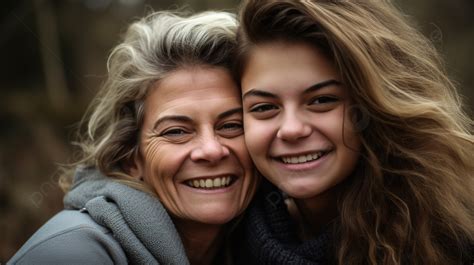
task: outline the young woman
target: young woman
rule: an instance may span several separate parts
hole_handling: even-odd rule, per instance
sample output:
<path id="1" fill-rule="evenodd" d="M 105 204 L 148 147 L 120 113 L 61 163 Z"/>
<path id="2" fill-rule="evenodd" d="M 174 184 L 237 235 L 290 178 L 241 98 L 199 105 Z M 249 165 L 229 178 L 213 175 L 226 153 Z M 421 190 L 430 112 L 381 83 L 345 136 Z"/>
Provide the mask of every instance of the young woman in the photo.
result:
<path id="1" fill-rule="evenodd" d="M 302 1 L 248 0 L 241 8 L 241 26 L 238 37 L 240 47 L 236 70 L 241 82 L 243 101 L 245 137 L 249 152 L 257 168 L 269 182 L 264 182 L 244 221 L 242 251 L 235 257 L 244 264 L 472 264 L 474 236 L 474 162 L 472 121 L 464 112 L 455 88 L 442 69 L 442 62 L 430 42 L 408 25 L 399 11 L 388 1 Z"/>
<path id="2" fill-rule="evenodd" d="M 229 70 L 236 45 L 235 37 L 237 22 L 234 15 L 223 12 L 207 12 L 190 16 L 183 16 L 168 12 L 156 12 L 130 25 L 123 41 L 113 51 L 108 62 L 109 73 L 107 81 L 96 98 L 87 117 L 87 130 L 81 136 L 79 143 L 82 150 L 72 185 L 64 200 L 66 209 L 51 219 L 18 251 L 8 264 L 226 264 L 226 237 L 229 232 L 229 223 L 242 213 L 247 206 L 256 188 L 256 180 L 253 176 L 253 167 L 244 142 L 240 92 Z M 65 184 L 70 184 L 70 175 L 64 175 Z"/>

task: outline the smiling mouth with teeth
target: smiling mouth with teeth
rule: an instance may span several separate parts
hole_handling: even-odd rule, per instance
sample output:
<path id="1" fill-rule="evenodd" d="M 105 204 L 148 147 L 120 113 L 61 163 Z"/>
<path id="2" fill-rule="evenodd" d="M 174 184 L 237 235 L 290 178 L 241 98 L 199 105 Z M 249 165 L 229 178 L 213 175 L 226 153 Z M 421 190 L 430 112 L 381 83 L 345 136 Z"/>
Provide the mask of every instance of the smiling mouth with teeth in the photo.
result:
<path id="1" fill-rule="evenodd" d="M 329 152 L 327 151 L 320 151 L 322 152 L 318 152 L 310 154 L 297 156 L 290 156 L 280 157 L 280 161 L 281 161 L 286 164 L 299 164 L 313 161 L 317 160 Z"/>
<path id="2" fill-rule="evenodd" d="M 200 179 L 189 180 L 185 182 L 186 185 L 193 188 L 206 189 L 213 189 L 224 188 L 229 186 L 233 183 L 233 179 L 235 179 L 231 176 L 227 176 L 228 177 L 226 177 L 204 178 Z"/>

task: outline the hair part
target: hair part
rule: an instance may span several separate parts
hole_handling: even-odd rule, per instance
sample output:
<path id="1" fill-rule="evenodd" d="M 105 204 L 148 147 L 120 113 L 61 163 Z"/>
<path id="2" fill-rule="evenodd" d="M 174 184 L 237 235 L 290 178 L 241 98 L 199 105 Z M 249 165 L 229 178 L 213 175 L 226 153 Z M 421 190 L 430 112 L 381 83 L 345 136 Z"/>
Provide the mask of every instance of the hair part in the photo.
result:
<path id="1" fill-rule="evenodd" d="M 474 153 L 473 120 L 462 110 L 462 103 L 455 87 L 446 75 L 441 58 L 431 43 L 406 22 L 406 18 L 388 0 L 298 1 L 251 0 L 244 2 L 241 8 L 241 26 L 238 33 L 239 46 L 235 69 L 240 79 L 253 47 L 271 42 L 306 42 L 323 51 L 335 64 L 355 104 L 371 122 L 367 128 L 361 128 L 360 135 L 363 147 L 362 158 L 349 182 L 348 189 L 339 197 L 340 224 L 336 226 L 337 246 L 335 256 L 340 264 L 456 264 L 472 258 L 470 246 L 474 241 Z"/>
<path id="2" fill-rule="evenodd" d="M 235 36 L 238 24 L 235 15 L 227 12 L 208 11 L 192 15 L 182 12 L 161 11 L 153 13 L 131 24 L 125 34 L 121 43 L 112 50 L 107 62 L 108 77 L 89 107 L 80 124 L 80 129 L 77 134 L 77 140 L 74 144 L 80 148 L 79 155 L 75 162 L 63 167 L 60 184 L 66 192 L 71 185 L 75 169 L 78 165 L 96 167 L 105 175 L 113 177 L 126 184 L 147 192 L 153 194 L 153 190 L 143 182 L 129 176 L 124 169 L 138 151 L 139 139 L 139 130 L 143 123 L 145 99 L 149 90 L 158 82 L 174 71 L 184 67 L 203 66 L 210 66 L 230 68 L 236 45 L 236 40 Z"/>

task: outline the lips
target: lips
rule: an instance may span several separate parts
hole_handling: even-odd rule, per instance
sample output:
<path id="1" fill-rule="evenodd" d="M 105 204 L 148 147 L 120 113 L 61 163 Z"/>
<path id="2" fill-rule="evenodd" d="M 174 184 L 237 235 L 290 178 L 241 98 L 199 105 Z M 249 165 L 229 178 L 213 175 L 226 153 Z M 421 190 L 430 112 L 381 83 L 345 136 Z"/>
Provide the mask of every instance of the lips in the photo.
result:
<path id="1" fill-rule="evenodd" d="M 327 151 L 318 151 L 310 153 L 298 155 L 286 155 L 277 157 L 277 159 L 286 164 L 300 164 L 309 162 L 317 160 L 329 152 L 329 150 Z"/>
<path id="2" fill-rule="evenodd" d="M 222 176 L 213 176 L 196 178 L 188 180 L 184 182 L 187 186 L 194 188 L 203 189 L 215 189 L 224 188 L 229 186 L 233 184 L 236 177 L 235 177 L 231 175 L 224 176 L 220 175 Z"/>

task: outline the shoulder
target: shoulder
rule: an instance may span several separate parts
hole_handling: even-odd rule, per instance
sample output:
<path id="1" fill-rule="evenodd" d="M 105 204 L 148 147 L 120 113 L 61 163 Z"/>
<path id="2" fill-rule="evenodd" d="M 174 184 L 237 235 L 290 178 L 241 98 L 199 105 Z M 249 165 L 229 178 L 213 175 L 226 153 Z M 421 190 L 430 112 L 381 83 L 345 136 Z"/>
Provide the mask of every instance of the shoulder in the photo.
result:
<path id="1" fill-rule="evenodd" d="M 109 230 L 93 221 L 91 217 L 86 213 L 75 210 L 63 210 L 52 218 L 37 231 L 17 252 L 7 264 L 94 264 L 98 263 L 103 264 L 127 264 L 127 259 L 120 245 L 113 237 Z"/>

